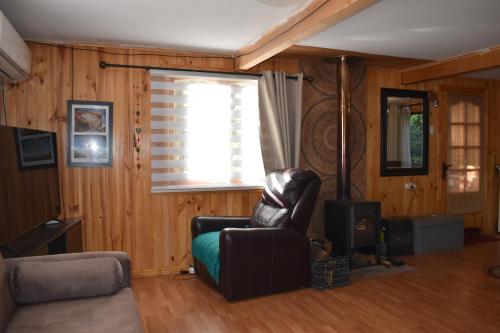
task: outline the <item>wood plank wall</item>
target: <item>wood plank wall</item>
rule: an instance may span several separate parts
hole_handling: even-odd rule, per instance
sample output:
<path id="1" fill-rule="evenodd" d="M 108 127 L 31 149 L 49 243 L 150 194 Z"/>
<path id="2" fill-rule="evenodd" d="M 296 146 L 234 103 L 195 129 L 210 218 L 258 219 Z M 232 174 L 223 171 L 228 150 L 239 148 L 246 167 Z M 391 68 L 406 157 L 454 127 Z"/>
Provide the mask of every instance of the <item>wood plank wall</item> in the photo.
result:
<path id="1" fill-rule="evenodd" d="M 482 228 L 484 233 L 493 234 L 498 210 L 498 179 L 495 175 L 493 165 L 500 162 L 498 154 L 500 150 L 500 134 L 498 130 L 500 126 L 500 81 L 465 78 L 450 78 L 430 81 L 404 86 L 400 85 L 400 75 L 399 71 L 377 68 L 367 68 L 367 159 L 368 163 L 367 172 L 367 197 L 382 201 L 382 211 L 384 216 L 403 216 L 408 213 L 413 192 L 403 190 L 405 182 L 417 182 L 418 188 L 409 215 L 414 216 L 429 214 L 445 213 L 445 204 L 442 198 L 446 183 L 441 181 L 440 172 L 441 163 L 445 160 L 446 152 L 440 147 L 446 139 L 442 133 L 442 127 L 446 124 L 441 118 L 441 114 L 444 110 L 430 106 L 430 125 L 434 127 L 434 134 L 430 135 L 429 146 L 430 170 L 427 176 L 380 177 L 380 87 L 424 90 L 438 93 L 438 99 L 442 100 L 443 95 L 441 90 L 443 86 L 451 86 L 477 88 L 485 89 L 487 93 L 487 106 L 483 119 L 485 135 L 483 143 L 487 145 L 487 155 L 484 160 L 484 168 L 486 172 L 486 189 L 484 189 L 484 198 L 485 206 L 483 212 L 466 216 L 466 226 Z"/>
<path id="2" fill-rule="evenodd" d="M 98 64 L 102 60 L 115 63 L 229 71 L 234 71 L 233 59 L 198 57 L 190 58 L 188 53 L 160 52 L 156 50 L 85 47 L 78 47 L 108 52 L 102 53 L 86 50 L 74 50 L 58 47 L 29 43 L 32 53 L 32 74 L 27 81 L 9 85 L 6 95 L 8 125 L 54 131 L 58 133 L 59 162 L 64 217 L 83 216 L 84 246 L 86 251 L 109 250 L 123 250 L 128 252 L 132 258 L 133 270 L 136 275 L 153 275 L 178 271 L 188 265 L 190 258 L 190 221 L 193 216 L 205 214 L 214 215 L 249 215 L 260 195 L 260 191 L 242 191 L 160 194 L 150 194 L 149 147 L 149 107 L 150 95 L 146 71 L 142 70 L 113 68 L 101 69 Z M 66 119 L 66 103 L 68 99 L 110 101 L 114 103 L 113 137 L 114 141 L 113 168 L 67 168 L 66 163 L 67 136 Z M 254 70 L 270 69 L 297 72 L 297 61 L 289 59 L 271 59 Z M 142 127 L 141 140 L 141 150 L 138 155 L 133 148 L 133 132 L 136 124 Z M 133 56 L 139 53 L 149 53 L 154 55 Z M 141 163 L 141 169 L 136 168 L 137 162 Z"/>
<path id="3" fill-rule="evenodd" d="M 224 215 L 248 215 L 261 194 L 257 191 L 207 192 L 199 193 L 151 194 L 149 172 L 149 89 L 146 71 L 112 68 L 100 69 L 98 63 L 102 60 L 116 63 L 230 71 L 235 70 L 233 60 L 217 58 L 188 58 L 189 53 L 167 53 L 153 50 L 79 46 L 89 50 L 73 50 L 30 43 L 33 66 L 31 77 L 26 81 L 8 86 L 6 97 L 8 125 L 54 131 L 58 134 L 59 164 L 63 211 L 65 217 L 82 216 L 84 221 L 84 246 L 87 251 L 104 250 L 125 250 L 131 255 L 135 275 L 153 275 L 178 271 L 190 262 L 190 219 L 199 214 Z M 414 177 L 379 177 L 380 87 L 400 87 L 400 72 L 370 67 L 367 71 L 367 198 L 382 201 L 384 216 L 405 215 L 411 198 L 409 192 L 403 190 L 403 183 L 410 181 L 417 182 L 419 187 L 410 215 L 438 213 L 443 211 L 441 196 L 442 186 L 439 176 L 440 154 L 439 147 L 439 109 L 431 109 L 431 124 L 436 129 L 430 140 L 430 175 Z M 66 103 L 68 99 L 114 101 L 114 147 L 113 168 L 66 168 Z M 440 85 L 456 85 L 487 88 L 488 92 L 487 122 L 488 126 L 487 197 L 488 209 L 482 214 L 469 218 L 467 224 L 481 226 L 486 233 L 493 233 L 498 199 L 498 180 L 494 176 L 492 165 L 495 161 L 499 164 L 500 131 L 496 130 L 500 124 L 500 83 L 495 81 L 468 79 L 446 79 L 407 86 L 412 88 L 439 92 Z M 254 70 L 270 69 L 294 72 L 298 71 L 298 60 L 289 58 L 274 58 Z M 132 145 L 135 122 L 143 128 L 141 152 L 136 154 Z M 97 53 L 89 49 L 122 54 L 123 55 Z M 133 55 L 139 53 L 150 53 L 155 55 Z M 137 161 L 141 163 L 141 169 L 136 168 Z"/>

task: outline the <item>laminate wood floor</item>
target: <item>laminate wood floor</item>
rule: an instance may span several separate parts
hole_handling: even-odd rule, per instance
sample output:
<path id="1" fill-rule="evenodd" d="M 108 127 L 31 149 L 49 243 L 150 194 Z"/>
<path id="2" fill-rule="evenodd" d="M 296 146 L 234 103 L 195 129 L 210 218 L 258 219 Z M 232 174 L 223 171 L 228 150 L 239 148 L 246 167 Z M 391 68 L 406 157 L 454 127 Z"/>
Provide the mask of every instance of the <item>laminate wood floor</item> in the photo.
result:
<path id="1" fill-rule="evenodd" d="M 147 333 L 163 332 L 400 332 L 500 332 L 500 279 L 492 278 L 482 271 L 483 265 L 500 264 L 500 241 L 465 247 L 464 250 L 408 257 L 406 261 L 418 269 L 414 271 L 362 280 L 347 287 L 320 292 L 310 288 L 301 290 L 232 303 L 227 302 L 223 297 L 198 279 L 177 281 L 168 276 L 133 279 L 133 287 Z"/>

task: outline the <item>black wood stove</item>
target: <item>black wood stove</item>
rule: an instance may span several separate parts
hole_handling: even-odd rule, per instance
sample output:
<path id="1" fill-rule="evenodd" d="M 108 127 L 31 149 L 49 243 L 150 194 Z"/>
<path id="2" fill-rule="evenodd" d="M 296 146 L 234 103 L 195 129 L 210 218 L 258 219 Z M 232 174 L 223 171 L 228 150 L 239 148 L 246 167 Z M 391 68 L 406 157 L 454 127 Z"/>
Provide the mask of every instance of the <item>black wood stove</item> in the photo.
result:
<path id="1" fill-rule="evenodd" d="M 380 202 L 376 201 L 329 200 L 325 202 L 325 237 L 332 242 L 333 248 L 333 253 L 340 255 L 346 255 L 350 258 L 351 267 L 361 266 L 364 264 L 352 260 L 352 256 L 355 252 L 365 255 L 370 255 L 374 257 L 376 263 L 380 263 Z"/>
<path id="2" fill-rule="evenodd" d="M 349 138 L 350 104 L 350 76 L 349 59 L 345 56 L 341 56 L 334 59 L 337 63 L 338 82 L 339 110 L 337 118 L 338 127 L 337 140 L 339 147 L 337 151 L 337 200 L 329 200 L 325 202 L 325 237 L 332 242 L 334 254 L 348 255 L 352 267 L 358 266 L 351 259 L 355 252 L 375 257 L 376 262 L 380 262 L 380 201 L 351 201 L 350 163 Z"/>

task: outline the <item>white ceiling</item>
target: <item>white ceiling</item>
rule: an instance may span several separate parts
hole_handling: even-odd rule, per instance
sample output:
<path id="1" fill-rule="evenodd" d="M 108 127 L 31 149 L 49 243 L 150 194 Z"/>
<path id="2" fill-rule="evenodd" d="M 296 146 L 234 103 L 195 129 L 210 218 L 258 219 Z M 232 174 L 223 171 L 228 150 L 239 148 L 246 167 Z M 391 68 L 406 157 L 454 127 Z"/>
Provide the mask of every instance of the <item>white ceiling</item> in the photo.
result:
<path id="1" fill-rule="evenodd" d="M 177 48 L 191 50 L 229 52 L 231 53 L 252 42 L 275 25 L 281 22 L 307 2 L 307 0 L 38 0 L 0 0 L 0 9 L 24 39 L 69 42 L 73 41 L 115 43 L 130 45 Z"/>
<path id="2" fill-rule="evenodd" d="M 305 45 L 386 55 L 433 60 L 446 58 L 500 44 L 500 0 L 383 0 L 368 8 L 316 35 L 301 42 L 300 45 Z"/>
<path id="3" fill-rule="evenodd" d="M 175 48 L 188 50 L 211 51 L 232 53 L 256 40 L 272 27 L 284 21 L 291 15 L 307 4 L 311 0 L 38 0 L 0 0 L 0 8 L 24 39 L 63 42 L 98 42 L 128 45 Z M 500 0 L 383 0 L 361 12 L 301 42 L 304 45 L 394 56 L 424 59 L 442 59 L 500 44 Z M 499 69 L 469 75 L 479 77 L 500 79 Z"/>

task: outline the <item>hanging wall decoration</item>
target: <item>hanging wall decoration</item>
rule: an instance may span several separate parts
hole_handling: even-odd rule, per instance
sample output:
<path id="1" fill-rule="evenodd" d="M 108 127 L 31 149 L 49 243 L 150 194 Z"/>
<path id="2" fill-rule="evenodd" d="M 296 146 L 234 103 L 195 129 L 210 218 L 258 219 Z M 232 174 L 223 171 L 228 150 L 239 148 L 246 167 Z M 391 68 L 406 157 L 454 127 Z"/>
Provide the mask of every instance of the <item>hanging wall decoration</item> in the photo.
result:
<path id="1" fill-rule="evenodd" d="M 141 137 L 142 128 L 140 126 L 140 111 L 136 111 L 135 114 L 136 119 L 135 120 L 134 142 L 134 147 L 136 154 L 136 165 L 137 171 L 141 169 L 140 151 Z"/>
<path id="2" fill-rule="evenodd" d="M 68 166 L 73 167 L 87 167 L 112 166 L 112 120 L 113 102 L 101 102 L 69 100 L 68 105 Z"/>

